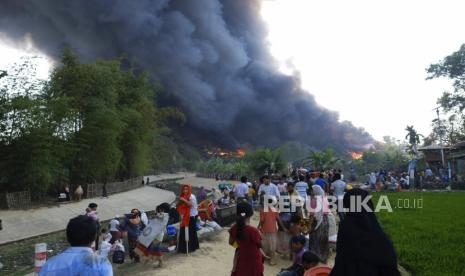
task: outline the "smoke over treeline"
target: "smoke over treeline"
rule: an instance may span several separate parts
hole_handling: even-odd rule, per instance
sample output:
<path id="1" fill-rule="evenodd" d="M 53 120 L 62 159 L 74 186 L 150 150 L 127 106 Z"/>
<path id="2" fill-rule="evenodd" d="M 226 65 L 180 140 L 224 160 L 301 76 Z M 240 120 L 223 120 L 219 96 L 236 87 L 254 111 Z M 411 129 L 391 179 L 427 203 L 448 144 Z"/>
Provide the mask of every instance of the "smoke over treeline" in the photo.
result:
<path id="1" fill-rule="evenodd" d="M 258 0 L 142 0 L 136 1 L 114 0 L 89 1 L 79 0 L 64 1 L 56 0 L 2 0 L 0 4 L 0 30 L 13 39 L 20 39 L 29 33 L 36 46 L 52 57 L 57 57 L 64 46 L 69 45 L 82 57 L 89 60 L 100 57 L 107 58 L 117 57 L 124 53 L 135 60 L 165 86 L 167 92 L 182 108 L 188 117 L 188 124 L 184 129 L 187 137 L 213 145 L 220 145 L 233 148 L 245 143 L 254 145 L 277 146 L 286 141 L 297 141 L 316 148 L 331 146 L 343 149 L 358 149 L 372 141 L 371 136 L 362 130 L 356 128 L 349 122 L 338 123 L 338 114 L 318 106 L 313 97 L 301 89 L 298 78 L 284 75 L 277 71 L 266 45 L 266 29 L 259 15 L 260 4 Z"/>

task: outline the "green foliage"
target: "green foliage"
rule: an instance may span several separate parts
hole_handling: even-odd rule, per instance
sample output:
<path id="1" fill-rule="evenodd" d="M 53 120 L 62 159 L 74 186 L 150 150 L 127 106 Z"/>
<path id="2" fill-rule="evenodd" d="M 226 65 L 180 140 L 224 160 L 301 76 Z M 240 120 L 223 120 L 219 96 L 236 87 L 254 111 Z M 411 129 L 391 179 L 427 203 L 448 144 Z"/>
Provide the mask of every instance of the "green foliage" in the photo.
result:
<path id="1" fill-rule="evenodd" d="M 199 162 L 197 167 L 198 171 L 207 174 L 234 175 L 239 177 L 244 175 L 253 176 L 260 176 L 266 173 L 279 172 L 284 172 L 287 164 L 285 159 L 284 159 L 280 150 L 263 149 L 259 149 L 254 151 L 248 151 L 245 157 L 241 158 L 228 158 L 214 157 L 202 162 Z"/>
<path id="2" fill-rule="evenodd" d="M 0 93 L 0 149 L 2 153 L 0 160 L 0 183 L 3 190 L 15 190 L 32 189 L 41 195 L 54 186 L 59 186 L 68 182 L 73 185 L 129 178 L 147 173 L 155 167 L 161 168 L 175 160 L 170 160 L 166 157 L 171 155 L 166 121 L 173 119 L 181 123 L 185 121 L 185 117 L 179 110 L 172 108 L 158 108 L 155 103 L 156 95 L 160 87 L 151 83 L 146 73 L 137 74 L 130 68 L 123 71 L 120 60 L 100 60 L 90 63 L 81 63 L 75 54 L 69 49 L 64 49 L 62 59 L 62 64 L 55 68 L 49 81 L 44 82 L 36 79 L 34 74 L 35 70 L 33 62 L 28 60 L 8 71 L 8 75 L 2 78 Z M 174 147 L 173 151 L 182 156 L 178 147 Z"/>
<path id="3" fill-rule="evenodd" d="M 282 152 L 282 154 L 284 159 L 289 161 L 289 162 L 298 164 L 299 166 L 302 162 L 302 160 L 304 160 L 309 156 L 312 151 L 310 147 L 299 142 L 288 142 L 284 144 L 278 149 Z"/>
<path id="4" fill-rule="evenodd" d="M 250 164 L 248 164 L 244 159 L 240 159 L 238 160 L 232 164 L 232 171 L 234 174 L 239 176 L 248 175 L 250 174 Z"/>
<path id="5" fill-rule="evenodd" d="M 430 65 L 430 66 L 427 70 L 428 75 L 427 79 L 432 79 L 442 77 L 446 77 L 454 81 L 453 85 L 455 89 L 454 93 L 446 93 L 445 95 L 446 101 L 444 102 L 448 107 L 452 108 L 458 106 L 461 110 L 465 110 L 465 97 L 463 93 L 465 86 L 465 80 L 463 77 L 465 73 L 465 44 L 463 44 L 459 50 L 446 57 L 438 63 Z"/>
<path id="6" fill-rule="evenodd" d="M 154 138 L 153 145 L 154 149 L 152 153 L 152 157 L 153 167 L 155 171 L 159 171 L 165 168 L 166 169 L 171 170 L 178 167 L 177 160 L 177 146 L 173 141 L 166 137 L 162 135 L 157 134 Z M 165 164 L 170 164 L 170 166 L 165 166 Z"/>
<path id="7" fill-rule="evenodd" d="M 0 151 L 3 152 L 0 165 L 2 172 L 2 190 L 30 189 L 34 191 L 33 196 L 38 196 L 46 191 L 49 186 L 54 180 L 57 175 L 57 170 L 60 166 L 60 157 L 57 152 L 60 147 L 55 139 L 53 139 L 47 129 L 41 128 L 29 129 L 29 132 L 13 140 L 11 144 L 7 145 L 0 145 Z"/>
<path id="8" fill-rule="evenodd" d="M 437 118 L 432 121 L 432 125 L 433 129 L 430 135 L 424 139 L 424 145 L 430 145 L 434 143 L 438 144 L 441 142 L 441 138 L 440 134 L 442 134 L 442 143 L 449 145 L 453 145 L 461 141 L 465 140 L 465 117 L 459 114 L 452 113 L 447 119 L 437 119 Z"/>
<path id="9" fill-rule="evenodd" d="M 225 173 L 226 171 L 226 167 L 223 159 L 218 157 L 214 157 L 216 158 L 211 158 L 211 159 L 207 161 L 206 167 L 208 172 L 215 172 L 221 174 Z"/>
<path id="10" fill-rule="evenodd" d="M 439 121 L 436 119 L 433 123 L 434 130 L 432 135 L 430 137 L 431 142 L 436 142 L 438 139 L 439 133 L 443 132 L 444 142 L 452 144 L 465 138 L 465 116 L 463 112 L 465 109 L 465 44 L 463 44 L 459 50 L 446 57 L 437 64 L 433 64 L 427 69 L 428 75 L 427 79 L 431 79 L 443 77 L 450 78 L 453 82 L 454 91 L 445 91 L 442 96 L 438 99 L 438 103 L 446 113 L 452 115 L 446 120 Z"/>
<path id="11" fill-rule="evenodd" d="M 50 98 L 62 104 L 55 119 L 69 131 L 63 134 L 67 139 L 70 153 L 67 157 L 72 183 L 82 183 L 98 181 L 104 182 L 115 179 L 116 174 L 121 178 L 127 178 L 142 174 L 150 168 L 150 147 L 156 126 L 155 117 L 155 108 L 153 104 L 154 91 L 146 74 L 137 76 L 130 70 L 121 70 L 120 60 L 99 61 L 87 64 L 81 64 L 70 50 L 65 50 L 62 57 L 63 66 L 54 70 L 47 93 Z M 63 104 L 68 105 L 63 110 Z"/>
<path id="12" fill-rule="evenodd" d="M 323 170 L 332 168 L 341 160 L 335 156 L 333 149 L 329 148 L 326 149 L 322 151 L 312 151 L 308 157 L 304 159 L 304 163 L 305 165 L 309 165 L 314 169 L 319 170 Z"/>
<path id="13" fill-rule="evenodd" d="M 250 170 L 256 175 L 262 175 L 266 173 L 270 173 L 275 171 L 279 172 L 283 172 L 286 168 L 287 164 L 286 160 L 283 158 L 282 151 L 278 149 L 273 151 L 273 150 L 265 148 L 266 149 L 259 149 L 253 152 L 247 153 L 246 157 L 250 165 Z"/>
<path id="14" fill-rule="evenodd" d="M 417 154 L 417 146 L 420 142 L 420 137 L 424 136 L 422 135 L 417 133 L 413 126 L 407 126 L 405 130 L 407 131 L 407 136 L 406 134 L 405 139 L 407 139 L 409 144 L 409 152 L 412 156 L 416 156 Z"/>
<path id="15" fill-rule="evenodd" d="M 172 172 L 181 170 L 198 171 L 204 172 L 201 167 L 204 162 L 201 162 L 202 158 L 198 150 L 179 139 L 158 133 L 155 137 L 153 143 L 152 160 L 153 164 L 152 166 L 154 172 L 168 171 Z"/>
<path id="16" fill-rule="evenodd" d="M 403 172 L 407 170 L 410 158 L 406 151 L 409 145 L 402 143 L 396 141 L 390 137 L 384 137 L 385 144 L 379 144 L 369 150 L 363 152 L 362 158 L 358 160 L 352 160 L 350 164 L 356 171 L 362 174 L 378 171 L 381 169 Z"/>
<path id="17" fill-rule="evenodd" d="M 409 144 L 419 144 L 420 142 L 420 138 L 421 134 L 418 134 L 414 128 L 413 126 L 407 126 L 405 130 L 407 131 L 407 134 L 405 138 L 406 139 L 408 140 Z"/>
<path id="18" fill-rule="evenodd" d="M 420 193 L 382 193 L 388 196 L 391 205 L 394 209 L 392 213 L 383 211 L 377 214 L 381 225 L 393 241 L 398 257 L 399 263 L 414 275 L 465 275 L 465 267 L 463 263 L 465 252 L 460 245 L 465 244 L 465 236 L 463 232 L 465 225 L 463 203 L 465 199 L 465 193 L 446 193 L 422 192 Z M 414 201 L 422 198 L 424 208 L 403 208 L 407 206 L 413 207 Z M 381 194 L 377 193 L 375 199 Z"/>
<path id="19" fill-rule="evenodd" d="M 38 193 L 32 193 L 34 197 L 38 196 L 46 190 L 57 174 L 57 167 L 59 166 L 61 145 L 55 138 L 49 127 L 48 116 L 50 112 L 46 102 L 39 96 L 45 84 L 42 80 L 37 79 L 35 72 L 36 58 L 23 58 L 22 63 L 16 64 L 8 69 L 8 74 L 4 73 L 0 85 L 0 153 L 0 186 L 2 190 L 31 189 Z"/>

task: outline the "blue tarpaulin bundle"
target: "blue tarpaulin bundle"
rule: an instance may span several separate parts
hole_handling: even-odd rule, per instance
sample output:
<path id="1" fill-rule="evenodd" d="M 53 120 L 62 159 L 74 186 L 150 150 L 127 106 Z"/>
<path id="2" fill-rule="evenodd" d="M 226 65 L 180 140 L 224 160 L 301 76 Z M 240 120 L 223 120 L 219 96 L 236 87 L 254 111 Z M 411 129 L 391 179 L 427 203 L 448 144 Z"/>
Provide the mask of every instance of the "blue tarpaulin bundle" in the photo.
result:
<path id="1" fill-rule="evenodd" d="M 218 187 L 220 190 L 227 189 L 231 191 L 233 189 L 233 185 L 230 183 L 225 183 L 227 182 L 218 184 Z"/>

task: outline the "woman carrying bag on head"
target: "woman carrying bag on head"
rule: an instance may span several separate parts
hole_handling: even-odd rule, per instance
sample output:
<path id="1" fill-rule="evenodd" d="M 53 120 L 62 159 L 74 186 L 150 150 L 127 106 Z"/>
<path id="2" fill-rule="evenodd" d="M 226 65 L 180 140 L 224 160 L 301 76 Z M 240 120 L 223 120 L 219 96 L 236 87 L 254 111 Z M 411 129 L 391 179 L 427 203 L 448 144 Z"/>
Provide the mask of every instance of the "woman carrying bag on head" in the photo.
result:
<path id="1" fill-rule="evenodd" d="M 192 193 L 192 186 L 188 184 L 183 184 L 181 187 L 181 193 L 178 200 L 177 206 L 177 210 L 181 217 L 179 236 L 177 249 L 178 253 L 186 253 L 193 252 L 199 248 L 199 243 L 196 229 L 197 215 L 198 217 L 197 202 L 196 197 Z"/>

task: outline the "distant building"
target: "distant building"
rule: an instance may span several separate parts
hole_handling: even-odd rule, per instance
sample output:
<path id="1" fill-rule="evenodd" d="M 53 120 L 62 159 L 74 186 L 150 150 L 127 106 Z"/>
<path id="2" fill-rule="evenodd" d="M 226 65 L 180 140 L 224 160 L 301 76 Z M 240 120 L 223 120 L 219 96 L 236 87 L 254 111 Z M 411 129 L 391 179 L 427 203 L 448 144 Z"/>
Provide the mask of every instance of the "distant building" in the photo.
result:
<path id="1" fill-rule="evenodd" d="M 465 178 L 465 141 L 462 141 L 450 146 L 431 145 L 420 147 L 419 146 L 418 151 L 422 153 L 424 159 L 427 164 L 432 170 L 435 175 L 440 176 L 449 172 L 447 170 L 450 165 L 452 181 L 455 182 L 464 182 Z M 445 166 L 443 168 L 441 150 L 443 151 L 444 157 Z"/>

